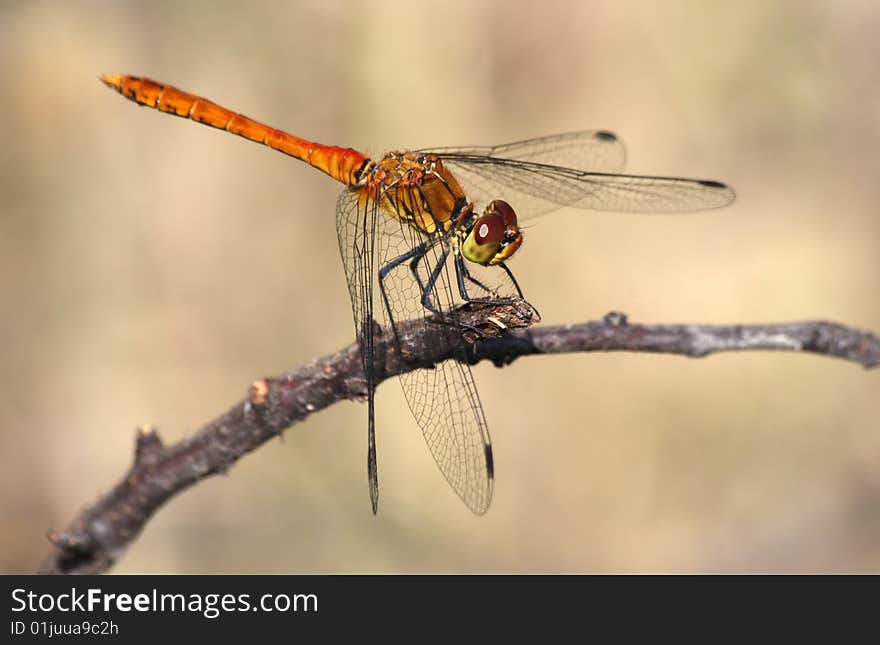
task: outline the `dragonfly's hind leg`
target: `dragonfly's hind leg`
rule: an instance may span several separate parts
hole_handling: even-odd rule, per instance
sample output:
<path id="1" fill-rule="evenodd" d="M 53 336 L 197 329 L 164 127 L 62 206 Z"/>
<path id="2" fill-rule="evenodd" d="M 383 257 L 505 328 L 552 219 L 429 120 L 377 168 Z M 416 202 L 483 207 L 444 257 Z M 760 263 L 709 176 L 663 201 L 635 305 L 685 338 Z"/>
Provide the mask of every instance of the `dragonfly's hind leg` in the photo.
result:
<path id="1" fill-rule="evenodd" d="M 388 313 L 389 323 L 397 339 L 397 334 L 396 325 L 385 285 L 385 280 L 390 272 L 407 261 L 411 261 L 410 268 L 415 273 L 414 268 L 425 255 L 429 247 L 428 243 L 424 242 L 403 254 L 387 262 L 379 271 L 379 285 L 385 307 L 385 311 Z M 416 276 L 419 286 L 422 288 L 421 280 Z"/>
<path id="2" fill-rule="evenodd" d="M 418 266 L 421 261 L 426 257 L 427 253 L 425 252 L 415 257 L 410 263 L 409 267 L 412 274 L 419 287 L 420 294 L 425 292 L 425 286 L 418 271 Z"/>

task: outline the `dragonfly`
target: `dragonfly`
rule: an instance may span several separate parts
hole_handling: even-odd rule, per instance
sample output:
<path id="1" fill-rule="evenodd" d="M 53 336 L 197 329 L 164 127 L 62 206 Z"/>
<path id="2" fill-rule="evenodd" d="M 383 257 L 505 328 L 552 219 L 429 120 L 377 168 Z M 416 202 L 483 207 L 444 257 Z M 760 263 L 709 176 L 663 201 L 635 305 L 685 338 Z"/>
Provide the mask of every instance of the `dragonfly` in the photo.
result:
<path id="1" fill-rule="evenodd" d="M 441 328 L 474 341 L 473 328 L 460 313 L 466 305 L 526 302 L 507 262 L 523 244 L 524 232 L 519 221 L 563 207 L 615 212 L 678 213 L 713 209 L 731 204 L 736 197 L 731 187 L 714 180 L 623 174 L 626 152 L 618 136 L 606 130 L 585 130 L 490 146 L 446 147 L 415 150 L 395 150 L 375 159 L 354 149 L 320 144 L 281 131 L 175 87 L 142 77 L 102 74 L 103 83 L 137 104 L 218 128 L 299 159 L 345 185 L 336 205 L 337 231 L 366 382 L 368 407 L 367 470 L 372 512 L 377 513 L 379 494 L 375 424 L 376 354 L 377 308 L 399 348 L 398 322 L 419 321 L 434 334 Z M 406 400 L 436 462 L 452 489 L 477 516 L 487 512 L 493 495 L 494 463 L 487 421 L 464 350 L 430 369 L 415 369 L 399 375 Z"/>

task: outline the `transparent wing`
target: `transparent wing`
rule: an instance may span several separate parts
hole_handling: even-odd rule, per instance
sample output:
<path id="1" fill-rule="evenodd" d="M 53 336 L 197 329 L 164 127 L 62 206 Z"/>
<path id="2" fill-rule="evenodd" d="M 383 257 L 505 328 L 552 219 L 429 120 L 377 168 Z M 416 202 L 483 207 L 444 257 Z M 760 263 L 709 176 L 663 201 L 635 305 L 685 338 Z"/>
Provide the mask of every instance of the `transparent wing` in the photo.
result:
<path id="1" fill-rule="evenodd" d="M 615 173 L 622 171 L 626 160 L 625 146 L 615 134 L 601 130 L 587 130 L 575 132 L 557 134 L 494 146 L 470 147 L 441 147 L 423 151 L 439 154 L 450 167 L 455 169 L 457 177 L 462 183 L 469 197 L 480 209 L 493 199 L 501 197 L 513 205 L 521 219 L 533 218 L 557 209 L 560 205 L 508 184 L 500 184 L 492 173 L 472 167 L 468 160 L 494 160 L 499 159 L 528 161 L 539 164 L 600 172 Z M 462 163 L 455 163 L 455 159 L 462 159 Z"/>
<path id="2" fill-rule="evenodd" d="M 736 196 L 730 188 L 716 181 L 670 177 L 643 176 L 619 174 L 625 162 L 625 151 L 617 136 L 605 131 L 585 131 L 545 137 L 497 146 L 464 148 L 441 148 L 433 150 L 443 159 L 444 164 L 454 171 L 479 207 L 492 199 L 502 198 L 513 205 L 521 219 L 532 218 L 563 206 L 596 210 L 653 213 L 687 212 L 722 207 L 732 202 Z"/>
<path id="3" fill-rule="evenodd" d="M 511 194 L 535 197 L 539 202 L 538 209 L 566 206 L 593 210 L 650 213 L 688 212 L 717 208 L 730 204 L 736 198 L 733 189 L 718 181 L 669 177 L 628 175 L 591 172 L 518 160 L 490 159 L 475 157 L 456 156 L 444 159 L 444 163 L 464 176 L 477 176 L 501 188 L 500 195 L 526 216 L 538 214 L 523 207 Z M 530 204 L 526 198 L 521 203 Z"/>
<path id="4" fill-rule="evenodd" d="M 617 173 L 623 170 L 626 160 L 625 146 L 614 133 L 602 130 L 585 130 L 573 132 L 557 134 L 494 146 L 460 147 L 443 147 L 426 149 L 419 152 L 433 152 L 445 157 L 459 156 L 526 160 L 543 164 L 598 172 Z"/>
<path id="5" fill-rule="evenodd" d="M 482 186 L 481 191 L 495 190 L 494 196 L 486 195 L 486 199 L 501 197 L 513 205 L 522 218 L 533 217 L 562 206 L 605 211 L 652 213 L 688 212 L 723 207 L 733 202 L 736 196 L 731 188 L 717 181 L 668 177 L 643 176 L 593 172 L 523 161 L 457 155 L 443 158 L 444 163 L 462 177 L 467 187 L 472 182 Z"/>
<path id="6" fill-rule="evenodd" d="M 351 188 L 346 188 L 337 200 L 337 234 L 351 300 L 356 337 L 360 347 L 368 394 L 368 454 L 367 461 L 369 490 L 373 514 L 377 513 L 379 496 L 375 433 L 375 396 L 376 378 L 372 368 L 374 355 L 373 298 L 377 255 L 376 240 L 372 226 L 374 206 L 364 195 Z"/>
<path id="7" fill-rule="evenodd" d="M 365 323 L 373 309 L 372 300 L 379 298 L 384 316 L 385 333 L 395 333 L 394 321 L 418 320 L 435 334 L 442 333 L 460 334 L 454 314 L 456 286 L 451 258 L 443 256 L 448 242 L 438 241 L 432 245 L 426 236 L 381 211 L 373 200 L 367 200 L 356 191 L 346 190 L 340 197 L 337 208 L 337 231 L 351 297 L 356 329 L 365 359 L 365 371 L 372 363 L 365 356 L 372 353 L 372 343 L 363 338 Z M 484 514 L 492 498 L 493 474 L 492 452 L 487 424 L 469 366 L 456 360 L 447 360 L 433 369 L 420 369 L 401 375 L 400 379 L 406 399 L 436 462 L 453 489 L 475 514 Z M 438 275 L 430 298 L 434 306 L 448 314 L 448 324 L 439 324 L 421 304 L 423 287 L 436 267 Z M 425 243 L 425 255 L 407 259 L 390 270 L 380 286 L 378 279 L 379 268 Z"/>

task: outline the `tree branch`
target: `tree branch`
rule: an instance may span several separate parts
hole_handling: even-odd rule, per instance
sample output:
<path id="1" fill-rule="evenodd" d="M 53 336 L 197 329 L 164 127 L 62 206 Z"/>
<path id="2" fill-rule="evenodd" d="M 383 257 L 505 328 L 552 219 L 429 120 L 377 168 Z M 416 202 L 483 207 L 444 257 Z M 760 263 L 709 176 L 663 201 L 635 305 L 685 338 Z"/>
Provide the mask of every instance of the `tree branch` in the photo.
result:
<path id="1" fill-rule="evenodd" d="M 339 352 L 313 361 L 282 376 L 254 381 L 247 397 L 219 417 L 176 444 L 165 446 L 154 427 L 138 428 L 134 463 L 121 481 L 111 491 L 77 515 L 66 529 L 48 533 L 54 547 L 39 571 L 45 574 L 104 573 L 119 559 L 155 511 L 174 496 L 207 476 L 225 472 L 240 458 L 309 415 L 343 399 L 365 400 L 367 393 L 358 345 L 354 344 Z M 880 338 L 874 334 L 834 323 L 818 321 L 763 325 L 710 326 L 706 325 L 631 325 L 624 314 L 611 312 L 601 320 L 581 324 L 524 329 L 536 321 L 531 309 L 518 304 L 501 306 L 467 306 L 458 312 L 469 330 L 466 341 L 437 320 L 436 328 L 420 320 L 403 322 L 397 326 L 398 343 L 390 342 L 390 335 L 376 331 L 376 362 L 377 383 L 397 374 L 433 366 L 452 357 L 473 364 L 488 359 L 500 367 L 526 355 L 571 352 L 612 351 L 657 352 L 700 358 L 721 351 L 776 350 L 808 352 L 850 360 L 870 369 L 880 364 Z"/>

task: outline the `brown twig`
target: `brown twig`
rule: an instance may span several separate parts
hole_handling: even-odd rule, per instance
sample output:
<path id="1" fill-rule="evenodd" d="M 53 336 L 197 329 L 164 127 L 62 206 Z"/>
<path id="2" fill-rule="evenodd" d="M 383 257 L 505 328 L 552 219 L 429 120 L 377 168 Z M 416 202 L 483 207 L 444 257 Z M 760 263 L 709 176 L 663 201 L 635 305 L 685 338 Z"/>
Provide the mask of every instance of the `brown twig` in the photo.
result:
<path id="1" fill-rule="evenodd" d="M 39 572 L 56 574 L 99 573 L 108 570 L 137 536 L 155 511 L 168 500 L 205 477 L 227 471 L 238 459 L 312 413 L 343 399 L 365 399 L 367 392 L 358 348 L 355 344 L 335 354 L 321 358 L 277 378 L 260 379 L 252 384 L 247 398 L 188 437 L 170 446 L 164 445 L 153 427 L 138 429 L 134 463 L 123 479 L 109 492 L 79 514 L 64 531 L 48 533 L 54 547 Z M 429 367 L 453 357 L 473 363 L 488 359 L 500 366 L 526 355 L 571 352 L 610 351 L 659 352 L 700 358 L 721 351 L 778 350 L 809 352 L 846 359 L 870 368 L 880 365 L 880 339 L 874 334 L 834 323 L 817 321 L 767 325 L 710 326 L 704 325 L 631 325 L 623 314 L 610 313 L 601 320 L 582 324 L 524 329 L 532 323 L 531 312 L 515 306 L 483 306 L 463 312 L 467 323 L 480 333 L 482 340 L 470 346 L 440 324 L 435 328 L 420 321 L 400 323 L 397 329 L 400 345 L 388 341 L 388 336 L 378 335 L 376 345 L 377 383 L 399 373 Z"/>

